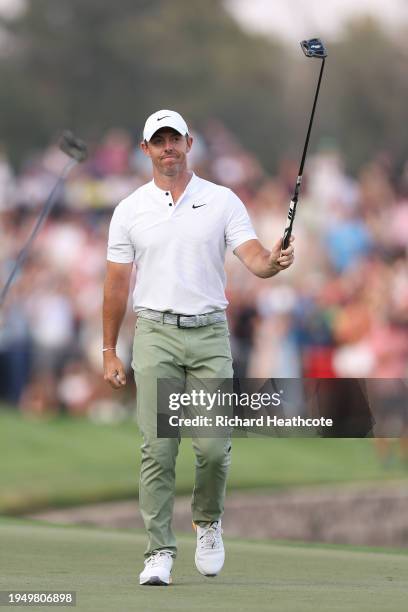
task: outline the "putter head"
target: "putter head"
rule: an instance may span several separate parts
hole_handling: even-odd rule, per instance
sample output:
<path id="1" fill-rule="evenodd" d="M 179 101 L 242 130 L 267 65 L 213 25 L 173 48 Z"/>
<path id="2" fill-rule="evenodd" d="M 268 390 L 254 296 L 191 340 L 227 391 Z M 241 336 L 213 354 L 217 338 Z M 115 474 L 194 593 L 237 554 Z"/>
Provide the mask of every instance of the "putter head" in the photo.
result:
<path id="1" fill-rule="evenodd" d="M 308 57 L 312 57 L 323 58 L 327 57 L 327 50 L 321 40 L 317 38 L 314 39 L 306 40 L 300 42 L 301 47 L 304 53 Z"/>
<path id="2" fill-rule="evenodd" d="M 74 136 L 74 134 L 69 130 L 64 130 L 61 136 L 59 144 L 60 149 L 66 154 L 70 157 L 74 159 L 79 163 L 87 159 L 88 155 L 87 147 L 84 141 Z"/>

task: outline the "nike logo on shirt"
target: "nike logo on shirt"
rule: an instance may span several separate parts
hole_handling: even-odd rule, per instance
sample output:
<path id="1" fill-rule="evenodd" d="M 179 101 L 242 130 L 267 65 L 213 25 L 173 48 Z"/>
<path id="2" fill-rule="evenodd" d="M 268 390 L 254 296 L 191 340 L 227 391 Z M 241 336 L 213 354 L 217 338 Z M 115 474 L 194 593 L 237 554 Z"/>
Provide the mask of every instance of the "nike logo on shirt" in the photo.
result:
<path id="1" fill-rule="evenodd" d="M 206 203 L 199 205 L 193 204 L 192 208 L 195 209 L 206 205 Z"/>

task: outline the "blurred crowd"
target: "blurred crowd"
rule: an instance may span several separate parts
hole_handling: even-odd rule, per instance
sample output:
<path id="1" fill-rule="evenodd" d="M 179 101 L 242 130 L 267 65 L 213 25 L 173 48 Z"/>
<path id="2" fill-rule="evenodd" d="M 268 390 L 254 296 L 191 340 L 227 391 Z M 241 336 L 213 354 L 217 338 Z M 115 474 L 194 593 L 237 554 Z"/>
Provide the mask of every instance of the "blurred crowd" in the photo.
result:
<path id="1" fill-rule="evenodd" d="M 272 279 L 264 280 L 252 276 L 230 252 L 226 257 L 228 313 L 236 376 L 253 377 L 318 377 L 408 378 L 408 165 L 398 169 L 386 153 L 376 155 L 354 177 L 347 175 L 344 159 L 333 143 L 326 142 L 308 159 L 295 225 L 296 264 Z M 93 147 L 88 161 L 74 169 L 57 198 L 56 205 L 37 238 L 22 272 L 17 278 L 0 313 L 0 399 L 27 411 L 39 413 L 50 410 L 93 415 L 118 414 L 134 402 L 133 378 L 130 363 L 135 318 L 129 297 L 128 311 L 121 332 L 118 353 L 128 367 L 128 390 L 115 392 L 103 381 L 101 312 L 108 226 L 114 208 L 122 198 L 151 178 L 149 161 L 140 153 L 136 137 L 120 129 L 111 130 Z M 219 122 L 212 119 L 200 133 L 196 132 L 189 160 L 197 175 L 231 187 L 246 204 L 260 240 L 266 246 L 271 246 L 281 237 L 298 168 L 298 160 L 283 158 L 274 177 L 267 174 L 259 161 Z M 18 253 L 23 246 L 66 159 L 55 145 L 28 158 L 16 176 L 4 150 L 0 150 L 0 286 L 4 285 Z"/>

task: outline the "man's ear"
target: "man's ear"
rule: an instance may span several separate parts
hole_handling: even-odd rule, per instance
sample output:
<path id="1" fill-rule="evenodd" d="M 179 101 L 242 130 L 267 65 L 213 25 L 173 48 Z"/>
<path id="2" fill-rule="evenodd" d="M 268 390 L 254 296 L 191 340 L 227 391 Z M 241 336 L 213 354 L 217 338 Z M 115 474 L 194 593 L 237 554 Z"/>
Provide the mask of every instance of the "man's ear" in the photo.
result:
<path id="1" fill-rule="evenodd" d="M 148 147 L 147 141 L 145 140 L 144 140 L 140 142 L 140 148 L 146 156 L 150 157 L 150 153 Z"/>
<path id="2" fill-rule="evenodd" d="M 186 137 L 187 145 L 187 151 L 188 153 L 191 149 L 193 142 L 193 138 L 191 136 L 187 135 Z"/>

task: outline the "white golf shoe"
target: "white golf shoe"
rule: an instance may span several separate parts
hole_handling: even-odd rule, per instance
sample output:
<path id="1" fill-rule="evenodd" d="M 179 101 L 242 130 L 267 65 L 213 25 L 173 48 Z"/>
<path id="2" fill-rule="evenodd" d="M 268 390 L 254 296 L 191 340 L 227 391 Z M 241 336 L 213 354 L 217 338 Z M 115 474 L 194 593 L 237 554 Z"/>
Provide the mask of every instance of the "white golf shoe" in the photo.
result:
<path id="1" fill-rule="evenodd" d="M 220 572 L 223 566 L 225 558 L 225 552 L 222 537 L 221 520 L 208 523 L 204 528 L 193 522 L 193 526 L 196 531 L 197 537 L 197 543 L 195 557 L 195 563 L 197 568 L 200 573 L 208 577 L 214 577 Z"/>
<path id="2" fill-rule="evenodd" d="M 144 561 L 145 568 L 141 573 L 139 578 L 140 585 L 166 586 L 172 583 L 171 573 L 173 562 L 173 556 L 169 550 L 161 549 L 157 551 L 155 551 Z"/>

